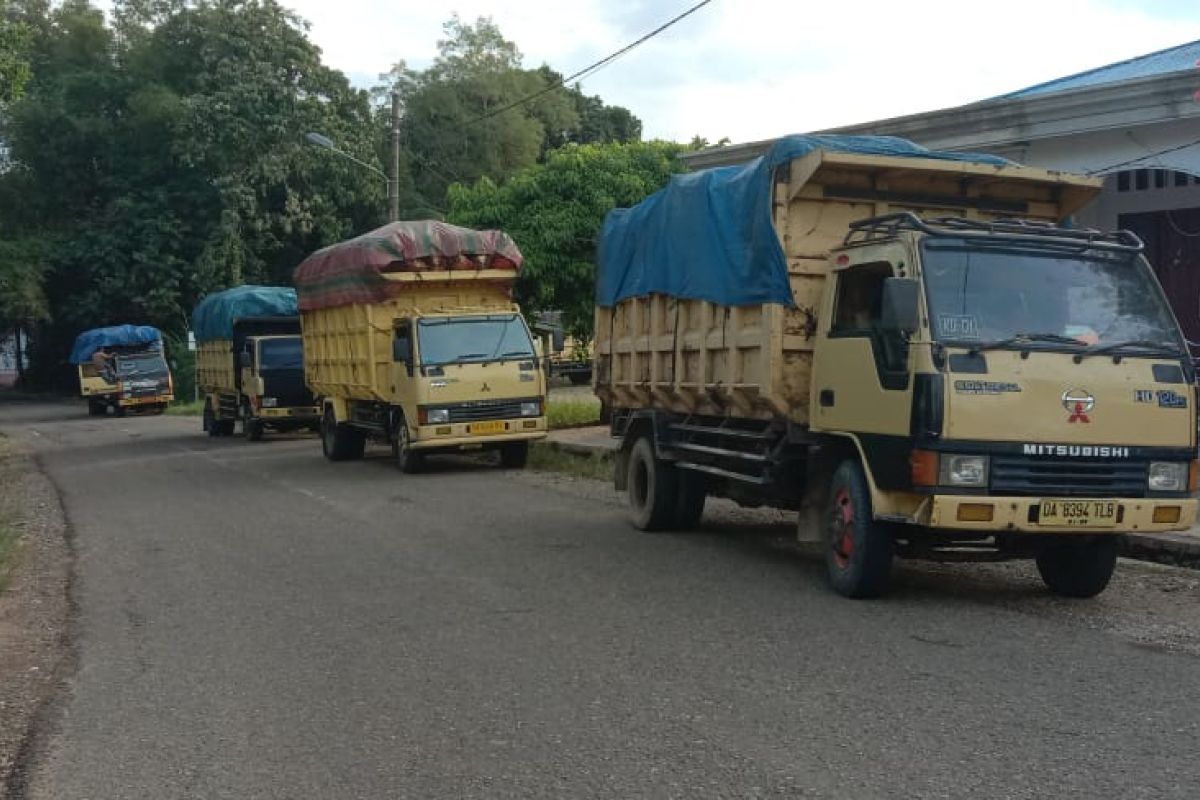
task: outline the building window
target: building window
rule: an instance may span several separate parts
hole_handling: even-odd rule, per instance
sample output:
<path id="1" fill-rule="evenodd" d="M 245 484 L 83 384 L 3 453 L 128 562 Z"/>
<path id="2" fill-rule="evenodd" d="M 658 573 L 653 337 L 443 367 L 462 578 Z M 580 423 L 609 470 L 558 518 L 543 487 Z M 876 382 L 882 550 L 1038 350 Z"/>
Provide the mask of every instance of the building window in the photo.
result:
<path id="1" fill-rule="evenodd" d="M 1135 190 L 1142 191 L 1149 189 L 1149 171 L 1145 169 L 1140 169 L 1135 171 Z"/>

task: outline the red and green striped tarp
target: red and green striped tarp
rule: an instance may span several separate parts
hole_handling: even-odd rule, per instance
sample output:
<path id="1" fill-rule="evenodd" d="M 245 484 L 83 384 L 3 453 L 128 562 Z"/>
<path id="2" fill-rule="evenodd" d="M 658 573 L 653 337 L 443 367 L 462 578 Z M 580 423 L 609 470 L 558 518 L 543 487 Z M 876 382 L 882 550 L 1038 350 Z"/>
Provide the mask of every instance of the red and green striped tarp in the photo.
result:
<path id="1" fill-rule="evenodd" d="M 403 285 L 386 279 L 386 273 L 406 271 L 421 272 L 435 270 L 510 270 L 515 280 L 524 258 L 508 234 L 493 230 L 477 231 L 440 222 L 427 220 L 394 222 L 349 240 L 318 250 L 302 262 L 293 273 L 301 311 L 354 304 L 370 304 L 384 301 L 404 291 Z"/>

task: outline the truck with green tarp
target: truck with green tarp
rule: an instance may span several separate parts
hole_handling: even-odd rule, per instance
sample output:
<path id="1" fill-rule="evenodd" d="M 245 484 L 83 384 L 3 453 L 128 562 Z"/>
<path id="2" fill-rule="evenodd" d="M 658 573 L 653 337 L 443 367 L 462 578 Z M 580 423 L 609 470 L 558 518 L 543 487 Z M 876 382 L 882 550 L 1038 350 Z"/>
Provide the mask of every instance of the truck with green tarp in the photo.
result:
<path id="1" fill-rule="evenodd" d="M 315 430 L 319 422 L 318 408 L 304 380 L 303 344 L 295 290 L 291 288 L 244 285 L 215 293 L 204 298 L 193 311 L 192 322 L 197 345 L 197 385 L 204 395 L 203 428 L 211 437 L 233 435 L 240 425 L 242 435 L 253 441 L 260 440 L 266 430 L 285 431 L 307 428 Z"/>

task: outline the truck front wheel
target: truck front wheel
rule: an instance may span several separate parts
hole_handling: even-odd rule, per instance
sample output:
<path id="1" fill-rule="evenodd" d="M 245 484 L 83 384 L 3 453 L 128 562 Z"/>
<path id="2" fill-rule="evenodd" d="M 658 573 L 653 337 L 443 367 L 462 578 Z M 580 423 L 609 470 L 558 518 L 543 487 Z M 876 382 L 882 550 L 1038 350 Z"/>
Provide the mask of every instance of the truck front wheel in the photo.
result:
<path id="1" fill-rule="evenodd" d="M 862 468 L 856 460 L 846 460 L 838 467 L 831 481 L 827 507 L 826 563 L 829 582 L 838 593 L 851 598 L 867 598 L 880 596 L 887 590 L 894 556 L 894 539 L 887 525 L 873 519 L 868 483 Z"/>
<path id="2" fill-rule="evenodd" d="M 321 436 L 323 453 L 329 461 L 342 461 L 358 459 L 362 457 L 365 449 L 365 438 L 362 432 L 337 423 L 334 417 L 332 409 L 326 409 L 321 424 Z"/>
<path id="3" fill-rule="evenodd" d="M 1044 582 L 1051 592 L 1060 596 L 1076 598 L 1091 598 L 1101 593 L 1108 585 L 1115 569 L 1118 552 L 1118 542 L 1114 536 L 1096 537 L 1088 542 L 1066 542 L 1049 545 L 1038 554 L 1036 561 L 1039 572 Z"/>
<path id="4" fill-rule="evenodd" d="M 410 435 L 405 418 L 401 415 L 397 419 L 392 434 L 392 454 L 395 465 L 402 472 L 406 474 L 413 474 L 419 472 L 423 462 L 423 455 L 412 449 Z"/>
<path id="5" fill-rule="evenodd" d="M 628 462 L 628 476 L 627 485 L 633 525 L 642 531 L 660 531 L 670 527 L 676 522 L 678 503 L 678 474 L 674 464 L 655 458 L 653 446 L 649 438 L 643 436 L 638 439 L 631 450 Z"/>

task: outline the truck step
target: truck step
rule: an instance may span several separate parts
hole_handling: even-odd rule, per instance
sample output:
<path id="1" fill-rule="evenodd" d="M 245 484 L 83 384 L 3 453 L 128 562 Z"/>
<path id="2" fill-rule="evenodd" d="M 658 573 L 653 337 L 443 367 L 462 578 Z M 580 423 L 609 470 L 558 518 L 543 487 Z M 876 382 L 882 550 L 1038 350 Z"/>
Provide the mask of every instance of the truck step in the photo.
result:
<path id="1" fill-rule="evenodd" d="M 769 433 L 749 431 L 735 429 L 678 423 L 670 425 L 670 430 L 688 433 L 692 433 L 752 440 L 759 441 L 768 441 L 777 437 Z"/>
<path id="2" fill-rule="evenodd" d="M 675 462 L 677 468 L 719 476 L 755 485 L 764 486 L 770 482 L 767 478 L 723 469 L 715 466 L 686 462 Z"/>
<path id="3" fill-rule="evenodd" d="M 756 453 L 752 453 L 684 442 L 680 443 L 671 443 L 670 448 L 708 455 L 740 459 L 755 462 L 767 462 L 767 456 Z"/>

